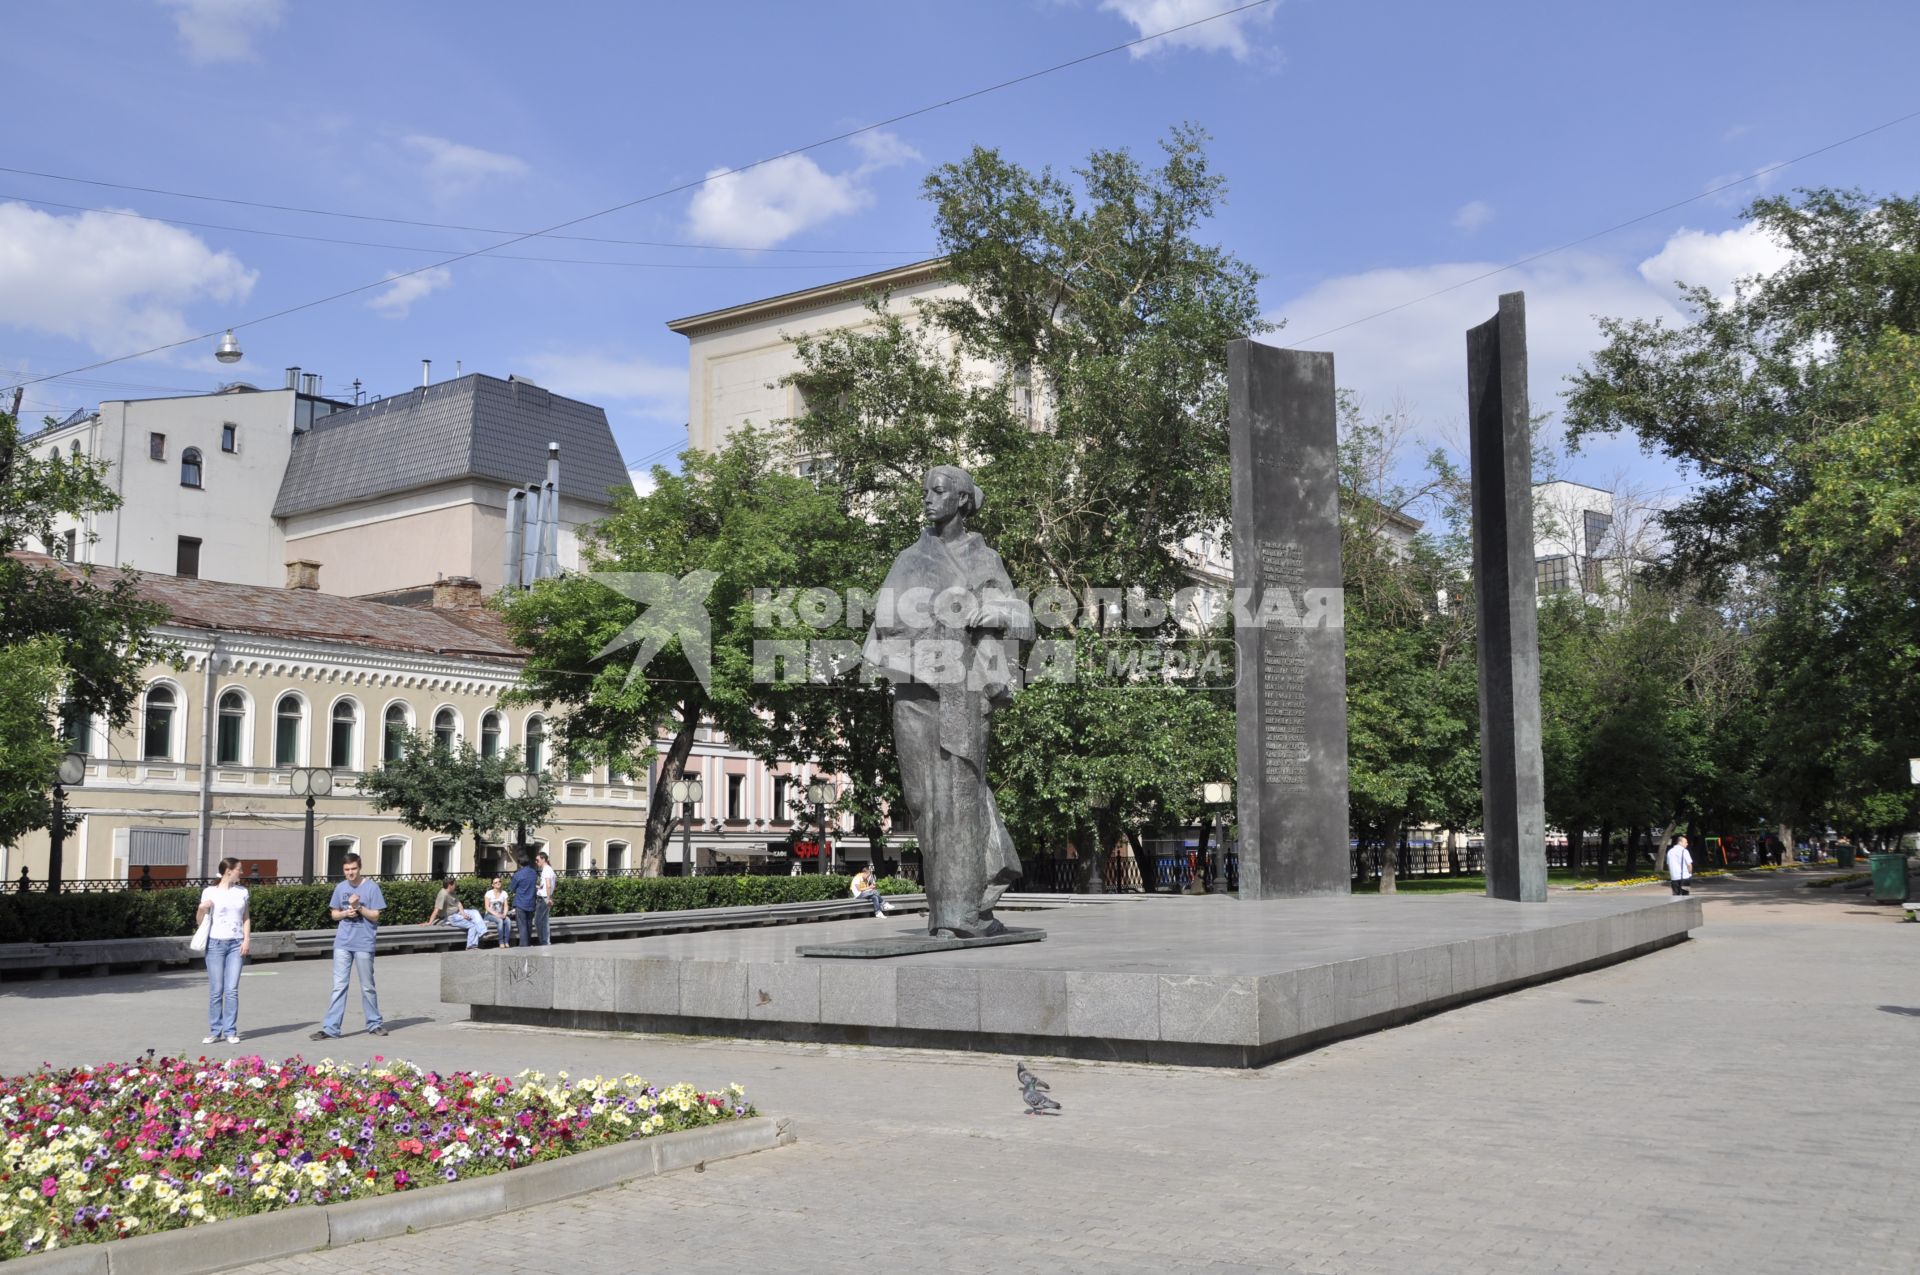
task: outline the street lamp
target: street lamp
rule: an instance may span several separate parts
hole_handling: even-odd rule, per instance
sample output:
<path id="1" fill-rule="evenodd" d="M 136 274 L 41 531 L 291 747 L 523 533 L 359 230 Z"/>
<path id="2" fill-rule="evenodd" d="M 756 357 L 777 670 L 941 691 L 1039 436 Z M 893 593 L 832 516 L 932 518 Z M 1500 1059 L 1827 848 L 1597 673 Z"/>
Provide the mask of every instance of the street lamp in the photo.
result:
<path id="1" fill-rule="evenodd" d="M 538 798 L 541 792 L 541 776 L 534 772 L 516 772 L 504 776 L 504 796 L 511 801 L 528 800 Z M 523 863 L 527 861 L 526 824 L 522 818 L 517 824 L 516 859 Z"/>
<path id="2" fill-rule="evenodd" d="M 1234 804 L 1234 784 L 1227 782 L 1210 782 L 1203 785 L 1202 799 L 1204 805 L 1213 811 L 1214 831 L 1213 848 L 1210 856 L 1211 878 L 1209 882 L 1209 893 L 1229 894 L 1229 878 L 1226 866 L 1225 837 L 1226 812 Z"/>
<path id="3" fill-rule="evenodd" d="M 84 781 L 87 758 L 84 754 L 70 752 L 64 755 L 58 766 L 56 782 L 52 790 L 52 813 L 48 878 L 48 894 L 59 894 L 61 885 L 65 829 L 65 788 L 73 786 L 80 786 Z"/>
<path id="4" fill-rule="evenodd" d="M 291 769 L 289 783 L 291 795 L 305 798 L 305 821 L 302 868 L 302 880 L 304 884 L 312 884 L 315 872 L 315 798 L 330 795 L 333 784 L 333 774 L 329 767 L 300 767 Z"/>
<path id="5" fill-rule="evenodd" d="M 1107 845 L 1105 839 L 1104 814 L 1112 805 L 1112 796 L 1104 792 L 1097 792 L 1089 795 L 1088 804 L 1094 815 L 1093 843 L 1087 856 L 1089 867 L 1083 893 L 1096 894 L 1105 892 L 1104 867 Z"/>
<path id="6" fill-rule="evenodd" d="M 691 832 L 695 805 L 703 800 L 703 781 L 697 777 L 675 780 L 670 787 L 670 800 L 682 806 L 683 818 L 683 861 L 689 875 L 698 875 L 691 845 Z"/>
<path id="7" fill-rule="evenodd" d="M 819 840 L 818 847 L 821 874 L 828 874 L 830 865 L 830 852 L 828 848 L 825 809 L 835 796 L 832 783 L 822 779 L 814 779 L 807 785 L 807 799 L 814 807 Z"/>

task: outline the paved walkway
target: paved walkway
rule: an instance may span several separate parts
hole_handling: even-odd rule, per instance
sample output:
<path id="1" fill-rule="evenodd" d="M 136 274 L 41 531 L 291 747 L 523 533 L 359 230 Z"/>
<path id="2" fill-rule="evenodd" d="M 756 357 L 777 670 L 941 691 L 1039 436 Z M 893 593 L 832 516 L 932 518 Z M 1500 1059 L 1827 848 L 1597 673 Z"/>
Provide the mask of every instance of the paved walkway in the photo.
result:
<path id="1" fill-rule="evenodd" d="M 630 1071 L 708 1085 L 740 1080 L 763 1109 L 795 1117 L 798 1145 L 496 1220 L 249 1268 L 260 1272 L 528 1272 L 930 1270 L 1457 1272 L 1912 1271 L 1919 1242 L 1913 1119 L 1920 1088 L 1920 930 L 1846 892 L 1811 891 L 1777 878 L 1700 883 L 1708 923 L 1694 941 L 1638 961 L 1435 1016 L 1250 1074 L 1038 1060 L 1065 1112 L 1050 1120 L 1023 1116 L 1010 1060 L 917 1052 L 605 1037 L 466 1026 L 437 1001 L 436 958 L 382 959 L 383 1003 L 397 1030 L 385 1041 L 349 1036 L 335 1056 L 401 1055 L 434 1065 Z M 198 1045 L 204 979 L 170 974 L 6 987 L 0 1069 Z M 248 1049 L 295 1052 L 324 997 L 325 967 L 309 961 L 251 971 L 243 983 Z"/>

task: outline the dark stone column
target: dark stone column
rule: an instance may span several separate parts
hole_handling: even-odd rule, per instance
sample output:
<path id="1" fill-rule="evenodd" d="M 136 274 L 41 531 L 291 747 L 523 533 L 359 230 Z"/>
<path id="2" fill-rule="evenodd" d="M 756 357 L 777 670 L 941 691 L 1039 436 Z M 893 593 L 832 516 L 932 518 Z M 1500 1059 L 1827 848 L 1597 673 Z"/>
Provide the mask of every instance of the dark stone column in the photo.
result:
<path id="1" fill-rule="evenodd" d="M 1344 642 L 1333 358 L 1330 353 L 1292 351 L 1240 339 L 1229 344 L 1230 424 L 1238 677 L 1236 690 L 1240 894 L 1243 899 L 1344 895 L 1350 892 Z"/>
<path id="2" fill-rule="evenodd" d="M 1467 333 L 1474 579 L 1477 612 L 1483 808 L 1487 895 L 1517 901 L 1545 901 L 1546 881 L 1532 484 L 1524 294 L 1502 294 L 1497 315 Z"/>

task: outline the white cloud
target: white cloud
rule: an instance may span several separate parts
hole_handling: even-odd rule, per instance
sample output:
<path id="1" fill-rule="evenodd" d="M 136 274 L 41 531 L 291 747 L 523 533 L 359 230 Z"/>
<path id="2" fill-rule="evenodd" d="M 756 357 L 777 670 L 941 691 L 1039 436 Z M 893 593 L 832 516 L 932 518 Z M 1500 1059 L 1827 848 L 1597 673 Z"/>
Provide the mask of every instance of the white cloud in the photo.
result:
<path id="1" fill-rule="evenodd" d="M 190 232 L 164 223 L 102 212 L 56 216 L 17 202 L 0 203 L 0 324 L 82 340 L 99 353 L 121 355 L 132 349 L 172 343 L 236 318 L 230 306 L 246 299 L 259 276 L 230 253 L 212 249 Z M 202 299 L 222 304 L 218 316 L 189 323 L 184 307 Z"/>
<path id="2" fill-rule="evenodd" d="M 656 481 L 650 467 L 645 469 L 635 469 L 630 471 L 630 479 L 637 495 L 644 497 L 652 493 L 656 487 Z"/>
<path id="3" fill-rule="evenodd" d="M 852 139 L 864 162 L 850 171 L 831 175 L 808 155 L 790 155 L 735 174 L 715 168 L 690 200 L 687 223 L 690 234 L 699 240 L 746 249 L 768 248 L 834 217 L 857 211 L 873 201 L 863 179 L 882 169 L 921 159 L 919 152 L 893 134 L 878 131 Z"/>
<path id="4" fill-rule="evenodd" d="M 1475 233 L 1490 221 L 1494 211 L 1491 205 L 1484 201 L 1474 200 L 1457 209 L 1450 223 L 1457 229 L 1468 234 Z"/>
<path id="5" fill-rule="evenodd" d="M 1241 61 L 1249 60 L 1257 50 L 1248 32 L 1252 25 L 1270 23 L 1275 5 L 1215 19 L 1131 48 L 1130 57 L 1141 58 L 1174 48 L 1188 48 L 1206 52 L 1224 52 Z M 1117 14 L 1134 26 L 1142 37 L 1195 22 L 1234 6 L 1226 0 L 1101 0 L 1100 9 Z"/>
<path id="6" fill-rule="evenodd" d="M 459 194 L 491 178 L 512 178 L 524 176 L 530 167 L 518 157 L 454 142 L 448 139 L 414 133 L 403 139 L 403 144 L 425 158 L 425 177 L 439 195 Z"/>
<path id="7" fill-rule="evenodd" d="M 1739 207 L 1745 205 L 1777 184 L 1782 167 L 1778 162 L 1762 165 L 1748 172 L 1735 172 L 1719 175 L 1703 184 L 1703 190 L 1713 191 L 1713 202 L 1724 207 Z"/>
<path id="8" fill-rule="evenodd" d="M 659 364 L 639 355 L 631 356 L 605 351 L 586 351 L 578 353 L 550 353 L 521 358 L 538 384 L 566 396 L 601 405 L 612 404 L 640 416 L 682 423 L 686 420 L 689 374 L 685 364 Z"/>
<path id="9" fill-rule="evenodd" d="M 160 0 L 163 6 L 172 10 L 175 26 L 190 58 L 199 63 L 254 60 L 255 55 L 253 37 L 279 25 L 286 12 L 285 0 Z"/>
<path id="10" fill-rule="evenodd" d="M 407 317 L 414 303 L 452 284 L 453 278 L 451 271 L 444 267 L 432 267 L 420 272 L 402 275 L 397 272 L 386 276 L 392 281 L 386 290 L 376 294 L 367 301 L 368 306 L 387 318 L 396 319 Z"/>
<path id="11" fill-rule="evenodd" d="M 1791 249 L 1766 235 L 1758 224 L 1750 223 L 1717 234 L 1684 228 L 1672 235 L 1660 252 L 1640 263 L 1637 271 L 1647 283 L 1659 289 L 1678 283 L 1705 288 L 1721 299 L 1731 298 L 1735 281 L 1775 272 L 1791 258 Z"/>

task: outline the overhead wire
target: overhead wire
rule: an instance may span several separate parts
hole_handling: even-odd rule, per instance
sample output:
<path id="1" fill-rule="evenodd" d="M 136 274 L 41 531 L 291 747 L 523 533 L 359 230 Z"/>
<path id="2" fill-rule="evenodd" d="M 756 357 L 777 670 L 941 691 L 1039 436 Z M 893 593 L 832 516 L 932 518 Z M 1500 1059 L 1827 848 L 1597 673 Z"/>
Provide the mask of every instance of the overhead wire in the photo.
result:
<path id="1" fill-rule="evenodd" d="M 1236 14 L 1268 6 L 1274 0 L 1252 0 L 1243 4 L 917 108 L 729 168 L 717 169 L 700 179 L 684 182 L 531 232 L 517 234 L 501 242 L 462 253 L 222 327 L 230 331 L 258 325 L 392 284 L 396 281 L 436 270 L 538 237 L 544 237 L 595 219 L 702 187 L 713 181 L 733 176 L 1044 77 Z M 216 330 L 89 363 L 55 374 L 20 382 L 22 386 L 80 373 L 216 338 L 222 329 Z"/>

